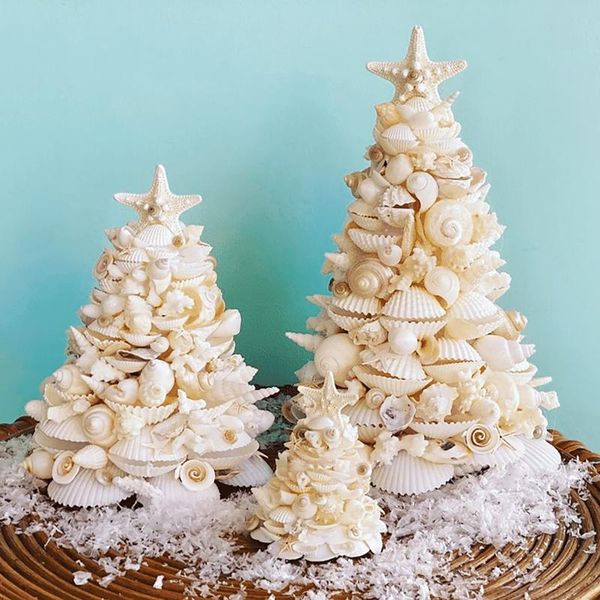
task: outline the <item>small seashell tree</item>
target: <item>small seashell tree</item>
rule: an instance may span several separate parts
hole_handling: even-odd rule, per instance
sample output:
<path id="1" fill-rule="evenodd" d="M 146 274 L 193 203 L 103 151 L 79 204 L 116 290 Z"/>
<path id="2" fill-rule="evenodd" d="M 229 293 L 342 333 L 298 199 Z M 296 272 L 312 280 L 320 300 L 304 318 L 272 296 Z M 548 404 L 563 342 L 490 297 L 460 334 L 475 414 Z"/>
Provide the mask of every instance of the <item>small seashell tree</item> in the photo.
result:
<path id="1" fill-rule="evenodd" d="M 278 456 L 275 474 L 265 486 L 252 489 L 258 503 L 258 509 L 248 524 L 251 536 L 258 541 L 269 544 L 269 551 L 277 557 L 289 560 L 301 558 L 315 562 L 325 561 L 339 556 L 358 557 L 370 552 L 380 553 L 385 526 L 380 518 L 381 510 L 374 499 L 369 497 L 371 467 L 366 446 L 358 440 L 357 429 L 341 411 L 346 406 L 355 403 L 358 396 L 348 391 L 339 392 L 336 388 L 333 375 L 329 373 L 322 388 L 300 386 L 297 400 L 306 415 L 295 426 L 286 450 Z"/>
<path id="2" fill-rule="evenodd" d="M 358 426 L 360 439 L 374 447 L 372 484 L 386 491 L 403 494 L 424 492 L 440 486 L 457 474 L 517 460 L 550 464 L 560 462 L 559 455 L 547 441 L 547 421 L 541 410 L 558 407 L 557 394 L 537 389 L 551 379 L 536 377 L 536 368 L 529 360 L 535 347 L 522 342 L 526 318 L 516 311 L 503 309 L 495 303 L 509 288 L 510 276 L 499 270 L 505 263 L 492 248 L 504 231 L 485 199 L 490 187 L 483 170 L 474 166 L 472 152 L 459 137 L 460 127 L 451 112 L 457 93 L 441 101 L 436 87 L 465 68 L 465 61 L 432 62 L 428 57 L 421 27 L 414 28 L 405 60 L 398 62 L 374 62 L 367 65 L 368 70 L 394 83 L 396 91 L 392 101 L 376 106 L 375 143 L 367 149 L 368 167 L 345 177 L 354 199 L 347 209 L 349 217 L 342 234 L 333 236 L 339 251 L 327 254 L 323 272 L 331 274 L 330 295 L 309 297 L 322 311 L 306 323 L 317 335 L 287 333 L 288 337 L 314 354 L 314 359 L 296 373 L 301 383 L 318 383 L 332 370 L 336 383 L 358 394 L 359 402 L 345 409 L 352 423 Z"/>
<path id="3" fill-rule="evenodd" d="M 68 334 L 67 362 L 42 384 L 44 400 L 29 401 L 25 411 L 39 422 L 33 435 L 34 449 L 23 465 L 32 475 L 49 481 L 48 494 L 54 501 L 69 506 L 97 506 L 118 502 L 132 495 L 166 504 L 191 502 L 199 509 L 209 508 L 219 496 L 215 478 L 234 485 L 261 485 L 272 473 L 258 453 L 257 435 L 272 426 L 273 415 L 256 407 L 255 402 L 276 392 L 277 388 L 256 389 L 249 383 L 255 373 L 235 351 L 234 337 L 240 332 L 240 312 L 225 307 L 215 272 L 216 261 L 210 255 L 211 247 L 201 241 L 202 227 L 180 223 L 179 214 L 202 201 L 200 196 L 177 196 L 170 191 L 164 167 L 158 165 L 150 191 L 144 194 L 117 194 L 114 199 L 138 211 L 139 221 L 106 231 L 112 247 L 104 251 L 94 270 L 99 284 L 92 291 L 91 302 L 80 309 L 81 327 L 71 327 Z"/>

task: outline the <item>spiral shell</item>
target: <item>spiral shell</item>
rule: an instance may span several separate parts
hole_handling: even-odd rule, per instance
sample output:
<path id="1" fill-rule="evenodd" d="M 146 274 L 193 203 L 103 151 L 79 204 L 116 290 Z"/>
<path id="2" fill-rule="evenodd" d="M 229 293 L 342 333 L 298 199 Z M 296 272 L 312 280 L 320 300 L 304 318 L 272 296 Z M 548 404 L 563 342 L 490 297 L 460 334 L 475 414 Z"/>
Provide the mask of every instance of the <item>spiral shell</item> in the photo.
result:
<path id="1" fill-rule="evenodd" d="M 471 215 L 468 210 L 462 204 L 449 200 L 441 200 L 433 205 L 426 214 L 424 224 L 424 228 L 428 239 L 436 245 L 443 247 L 454 246 L 460 244 L 465 244 L 469 242 L 472 236 L 473 230 L 473 224 Z"/>
<path id="2" fill-rule="evenodd" d="M 425 287 L 429 293 L 440 298 L 444 301 L 446 308 L 454 303 L 458 297 L 460 290 L 460 282 L 458 276 L 451 270 L 446 267 L 439 266 L 432 269 L 426 274 L 424 281 Z"/>
<path id="3" fill-rule="evenodd" d="M 364 297 L 371 297 L 380 295 L 385 292 L 389 279 L 392 277 L 393 273 L 390 269 L 376 260 L 372 259 L 364 259 L 354 264 L 349 270 L 347 274 L 347 280 L 351 290 L 357 295 Z"/>
<path id="4" fill-rule="evenodd" d="M 368 407 L 372 409 L 379 409 L 383 403 L 387 395 L 381 390 L 377 388 L 373 388 L 368 391 L 365 397 L 365 400 Z"/>
<path id="5" fill-rule="evenodd" d="M 31 475 L 40 479 L 50 479 L 52 476 L 52 471 L 54 459 L 50 453 L 42 449 L 35 449 L 30 455 L 26 457 L 21 466 Z"/>
<path id="6" fill-rule="evenodd" d="M 109 409 L 106 405 L 99 405 L 91 408 L 83 414 L 82 423 L 83 431 L 87 439 L 94 444 L 104 447 L 111 446 L 117 440 L 116 432 L 115 413 Z"/>
<path id="7" fill-rule="evenodd" d="M 74 460 L 74 453 L 71 451 L 63 451 L 56 456 L 52 469 L 52 479 L 57 483 L 63 485 L 70 483 L 75 477 L 79 471 L 80 467 Z"/>
<path id="8" fill-rule="evenodd" d="M 494 427 L 490 427 L 483 424 L 477 424 L 468 429 L 464 434 L 465 443 L 470 450 L 477 454 L 485 454 L 490 453 L 496 450 L 500 444 L 500 436 L 498 430 Z"/>
<path id="9" fill-rule="evenodd" d="M 438 194 L 438 185 L 434 177 L 432 177 L 429 173 L 418 171 L 411 174 L 406 181 L 406 186 L 408 190 L 416 196 L 420 203 L 420 211 L 423 212 L 427 211 L 434 203 Z"/>
<path id="10" fill-rule="evenodd" d="M 306 494 L 299 494 L 292 504 L 292 509 L 295 515 L 300 518 L 305 519 L 310 519 L 315 515 L 317 511 L 317 507 L 312 501 L 310 496 Z"/>
<path id="11" fill-rule="evenodd" d="M 341 386 L 349 377 L 351 369 L 356 365 L 360 363 L 360 348 L 354 344 L 348 334 L 336 334 L 323 340 L 316 350 L 314 357 L 314 363 L 317 370 L 323 377 L 327 376 L 328 372 L 332 372 L 336 383 Z"/>
<path id="12" fill-rule="evenodd" d="M 413 164 L 411 159 L 405 154 L 399 154 L 388 161 L 385 172 L 385 177 L 392 185 L 398 185 L 402 183 L 410 176 L 413 171 Z"/>
<path id="13" fill-rule="evenodd" d="M 139 400 L 144 406 L 151 407 L 159 406 L 163 404 L 167 396 L 167 392 L 163 386 L 152 381 L 147 381 L 140 386 L 139 391 Z"/>
<path id="14" fill-rule="evenodd" d="M 69 364 L 62 367 L 53 374 L 54 380 L 59 389 L 70 394 L 86 394 L 90 392 L 90 388 L 89 387 L 82 378 L 81 373 L 75 365 Z"/>
<path id="15" fill-rule="evenodd" d="M 99 446 L 95 445 L 88 445 L 76 452 L 73 457 L 74 462 L 81 467 L 94 470 L 103 469 L 107 464 L 108 460 L 107 455 L 105 450 Z"/>
<path id="16" fill-rule="evenodd" d="M 204 461 L 196 459 L 192 459 L 185 462 L 180 468 L 179 477 L 184 487 L 191 491 L 200 491 L 208 488 L 214 483 L 215 477 L 215 473 L 213 467 L 208 463 Z"/>
<path id="17" fill-rule="evenodd" d="M 161 385 L 167 393 L 174 386 L 174 375 L 170 365 L 166 362 L 158 359 L 155 359 L 150 361 L 142 371 L 139 378 L 140 388 L 140 393 L 142 385 L 150 382 Z"/>

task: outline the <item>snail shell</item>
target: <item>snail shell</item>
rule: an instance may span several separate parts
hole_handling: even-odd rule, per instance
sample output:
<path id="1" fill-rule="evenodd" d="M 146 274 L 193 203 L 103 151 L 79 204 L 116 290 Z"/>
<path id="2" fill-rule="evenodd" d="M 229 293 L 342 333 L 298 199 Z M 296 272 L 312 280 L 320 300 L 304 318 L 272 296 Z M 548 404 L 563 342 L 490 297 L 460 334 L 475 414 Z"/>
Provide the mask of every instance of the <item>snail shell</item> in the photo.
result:
<path id="1" fill-rule="evenodd" d="M 52 478 L 56 483 L 64 485 L 70 483 L 76 476 L 80 469 L 80 466 L 74 461 L 74 453 L 71 451 L 63 451 L 56 456 L 52 469 Z"/>
<path id="2" fill-rule="evenodd" d="M 460 281 L 458 277 L 453 271 L 446 267 L 439 266 L 432 269 L 427 273 L 424 279 L 424 283 L 425 287 L 429 293 L 440 298 L 444 301 L 446 308 L 454 303 L 458 297 L 460 290 Z"/>
<path id="3" fill-rule="evenodd" d="M 167 395 L 167 392 L 163 386 L 152 381 L 147 381 L 140 386 L 139 391 L 139 400 L 144 406 L 151 407 L 159 406 L 164 403 Z"/>
<path id="4" fill-rule="evenodd" d="M 399 327 L 393 329 L 388 336 L 391 350 L 395 353 L 406 357 L 416 351 L 419 346 L 419 342 L 414 332 L 406 328 Z"/>
<path id="5" fill-rule="evenodd" d="M 490 453 L 497 449 L 500 443 L 500 436 L 497 429 L 483 424 L 479 424 L 473 426 L 466 431 L 464 435 L 465 442 L 467 446 L 473 453 L 480 454 Z"/>
<path id="6" fill-rule="evenodd" d="M 107 466 L 108 460 L 106 451 L 98 445 L 88 445 L 76 452 L 73 457 L 73 461 L 82 468 L 93 469 L 93 470 L 102 469 Z"/>
<path id="7" fill-rule="evenodd" d="M 138 397 L 138 381 L 135 379 L 129 378 L 121 381 L 117 384 L 109 386 L 104 393 L 104 397 L 107 399 L 117 403 L 130 405 L 135 403 Z"/>
<path id="8" fill-rule="evenodd" d="M 86 394 L 90 392 L 90 388 L 83 379 L 80 371 L 75 365 L 69 364 L 58 369 L 53 375 L 56 385 L 63 391 L 70 394 Z"/>
<path id="9" fill-rule="evenodd" d="M 22 464 L 23 468 L 31 475 L 40 479 L 50 479 L 52 476 L 52 470 L 54 459 L 50 453 L 41 449 L 36 449 L 27 457 L 26 457 Z"/>
<path id="10" fill-rule="evenodd" d="M 315 515 L 317 511 L 317 507 L 312 501 L 308 494 L 301 494 L 292 502 L 292 509 L 295 515 L 300 518 L 305 519 L 310 519 Z"/>
<path id="11" fill-rule="evenodd" d="M 167 394 L 170 391 L 174 384 L 174 375 L 170 365 L 166 362 L 158 359 L 154 359 L 149 362 L 141 372 L 139 379 L 140 386 L 145 383 L 155 383 L 161 385 Z"/>
<path id="12" fill-rule="evenodd" d="M 318 372 L 325 378 L 328 372 L 332 372 L 336 383 L 341 386 L 348 379 L 351 370 L 354 366 L 360 363 L 360 348 L 353 343 L 348 334 L 336 334 L 323 340 L 315 351 L 314 360 L 315 366 Z"/>
<path id="13" fill-rule="evenodd" d="M 101 306 L 102 314 L 106 316 L 113 316 L 123 311 L 125 304 L 125 300 L 122 296 L 115 294 L 108 294 L 103 298 L 101 302 Z"/>
<path id="14" fill-rule="evenodd" d="M 398 185 L 402 183 L 410 176 L 413 171 L 413 164 L 411 159 L 405 154 L 399 154 L 389 160 L 385 172 L 385 177 L 392 185 Z"/>
<path id="15" fill-rule="evenodd" d="M 148 270 L 148 274 L 151 279 L 155 280 L 159 280 L 167 278 L 171 273 L 170 268 L 170 264 L 169 259 L 165 258 L 160 258 L 155 261 L 149 265 Z"/>
<path id="16" fill-rule="evenodd" d="M 179 473 L 180 480 L 185 488 L 191 491 L 199 491 L 204 490 L 211 486 L 215 480 L 215 473 L 213 467 L 207 462 L 196 459 L 192 459 L 185 462 L 181 467 Z"/>
<path id="17" fill-rule="evenodd" d="M 438 185 L 434 177 L 425 172 L 418 171 L 411 174 L 406 181 L 406 186 L 409 191 L 415 195 L 420 202 L 420 208 L 421 212 L 427 211 L 434 203 L 438 195 Z"/>
<path id="18" fill-rule="evenodd" d="M 434 204 L 426 213 L 424 224 L 424 228 L 428 239 L 437 246 L 446 247 L 469 243 L 472 236 L 473 228 L 472 218 L 467 208 L 457 202 L 449 200 L 443 200 Z"/>
<path id="19" fill-rule="evenodd" d="M 109 447 L 117 441 L 116 431 L 115 414 L 105 405 L 98 405 L 91 408 L 83 414 L 82 423 L 82 427 L 85 435 L 89 441 L 103 447 Z"/>
<path id="20" fill-rule="evenodd" d="M 358 184 L 357 191 L 360 197 L 369 204 L 374 205 L 379 201 L 384 188 L 372 177 L 367 177 Z"/>
<path id="21" fill-rule="evenodd" d="M 372 259 L 365 259 L 358 262 L 351 267 L 347 274 L 347 281 L 353 293 L 363 297 L 373 297 L 385 293 L 389 279 L 394 275 L 390 269 L 376 260 Z"/>
<path id="22" fill-rule="evenodd" d="M 372 388 L 366 393 L 365 399 L 367 406 L 372 409 L 379 409 L 383 403 L 387 395 L 381 390 L 377 388 Z"/>
<path id="23" fill-rule="evenodd" d="M 383 248 L 382 248 L 377 251 L 378 257 L 383 264 L 390 267 L 395 266 L 399 263 L 402 257 L 402 251 L 401 247 L 396 244 L 392 244 Z"/>

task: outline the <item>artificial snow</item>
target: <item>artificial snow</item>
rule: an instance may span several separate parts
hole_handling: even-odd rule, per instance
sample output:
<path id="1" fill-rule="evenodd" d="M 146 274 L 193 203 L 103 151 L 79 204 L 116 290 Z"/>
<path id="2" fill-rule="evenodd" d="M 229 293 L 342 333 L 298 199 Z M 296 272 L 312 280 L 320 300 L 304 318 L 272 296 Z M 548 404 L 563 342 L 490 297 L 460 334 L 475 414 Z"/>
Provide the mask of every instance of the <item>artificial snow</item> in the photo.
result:
<path id="1" fill-rule="evenodd" d="M 197 515 L 181 506 L 128 508 L 120 506 L 70 510 L 58 507 L 45 496 L 42 482 L 29 476 L 19 465 L 29 450 L 30 438 L 22 437 L 0 443 L 0 522 L 14 525 L 22 533 L 43 532 L 58 545 L 75 549 L 80 554 L 95 561 L 106 574 L 97 581 L 105 588 L 129 570 L 138 570 L 145 559 L 167 555 L 185 565 L 178 576 L 185 580 L 188 595 L 211 593 L 218 598 L 217 585 L 221 576 L 239 582 L 240 598 L 250 584 L 272 593 L 285 591 L 305 600 L 320 600 L 340 591 L 356 591 L 363 599 L 400 600 L 434 596 L 459 599 L 483 598 L 483 584 L 514 568 L 512 560 L 500 552 L 506 544 L 523 545 L 529 536 L 555 532 L 561 522 L 575 535 L 588 539 L 594 532 L 580 530 L 580 517 L 569 497 L 572 488 L 584 496 L 589 478 L 587 466 L 574 460 L 555 471 L 531 473 L 524 465 L 517 464 L 458 479 L 436 491 L 416 497 L 397 497 L 373 491 L 385 512 L 388 536 L 381 554 L 353 560 L 342 558 L 322 564 L 280 561 L 264 550 L 249 553 L 241 549 L 237 540 L 245 534 L 245 522 L 256 504 L 248 491 L 240 491 L 221 501 L 213 514 Z M 470 571 L 452 571 L 449 564 L 454 552 L 468 553 L 475 544 L 493 544 L 502 563 L 484 579 Z M 516 582 L 533 584 L 541 566 L 533 564 L 527 572 L 514 573 Z M 78 571 L 73 574 L 75 584 L 84 586 L 92 577 L 91 573 Z M 119 558 L 107 557 L 111 549 L 118 549 Z M 160 589 L 163 577 L 157 577 L 153 587 Z"/>

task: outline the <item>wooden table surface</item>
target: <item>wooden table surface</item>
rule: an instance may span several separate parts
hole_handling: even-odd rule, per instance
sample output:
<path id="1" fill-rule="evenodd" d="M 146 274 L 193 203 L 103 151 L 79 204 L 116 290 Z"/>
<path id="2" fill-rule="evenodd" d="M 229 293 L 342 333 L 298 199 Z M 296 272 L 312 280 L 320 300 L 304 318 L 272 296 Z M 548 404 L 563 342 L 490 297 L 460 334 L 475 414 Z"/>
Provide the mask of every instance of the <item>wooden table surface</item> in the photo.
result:
<path id="1" fill-rule="evenodd" d="M 183 600 L 184 584 L 171 582 L 183 565 L 167 558 L 161 559 L 147 559 L 140 571 L 129 571 L 104 589 L 95 582 L 79 587 L 73 584 L 73 571 L 84 570 L 103 576 L 96 562 L 79 556 L 76 552 L 48 543 L 45 534 L 17 535 L 13 526 L 1 526 L 0 531 L 0 597 L 4 600 L 146 600 L 150 598 L 162 600 Z M 527 597 L 536 600 L 589 600 L 600 598 L 600 476 L 589 486 L 590 492 L 588 499 L 581 499 L 575 491 L 571 494 L 579 509 L 584 531 L 595 529 L 595 538 L 581 539 L 570 536 L 562 525 L 553 535 L 546 534 L 531 538 L 527 548 L 505 547 L 502 553 L 514 559 L 522 573 L 538 557 L 546 568 L 537 577 L 535 589 L 528 591 L 529 584 L 516 584 L 513 578 L 513 569 L 488 584 L 485 589 L 485 598 L 496 600 L 522 600 Z M 477 546 L 471 556 L 457 556 L 451 565 L 457 568 L 473 567 L 482 575 L 489 574 L 495 567 L 501 566 L 493 547 Z M 559 450 L 565 461 L 577 458 L 596 464 L 596 475 L 600 474 L 600 456 L 587 449 L 582 443 L 567 439 L 557 432 L 553 432 L 553 443 Z M 32 432 L 34 422 L 25 416 L 12 424 L 0 425 L 0 440 Z M 265 600 L 270 595 L 248 583 L 245 590 L 247 600 Z M 239 582 L 223 581 L 218 593 L 225 596 L 239 592 Z M 165 575 L 164 589 L 158 591 L 152 587 L 158 575 Z M 277 600 L 290 600 L 295 596 L 277 593 Z M 244 541 L 247 550 L 254 547 L 252 541 Z M 590 553 L 589 548 L 594 542 L 599 550 Z"/>

